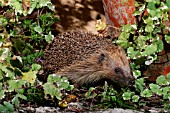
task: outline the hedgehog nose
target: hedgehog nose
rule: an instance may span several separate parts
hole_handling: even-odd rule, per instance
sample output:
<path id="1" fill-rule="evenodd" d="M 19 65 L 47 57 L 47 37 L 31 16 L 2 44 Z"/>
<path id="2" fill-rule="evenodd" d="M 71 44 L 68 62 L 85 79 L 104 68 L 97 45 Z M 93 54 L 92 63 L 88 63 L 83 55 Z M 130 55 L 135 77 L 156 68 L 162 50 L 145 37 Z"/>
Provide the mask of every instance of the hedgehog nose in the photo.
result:
<path id="1" fill-rule="evenodd" d="M 129 79 L 127 82 L 129 83 L 126 83 L 130 86 L 132 86 L 133 85 L 135 81 L 134 77 L 130 78 Z"/>

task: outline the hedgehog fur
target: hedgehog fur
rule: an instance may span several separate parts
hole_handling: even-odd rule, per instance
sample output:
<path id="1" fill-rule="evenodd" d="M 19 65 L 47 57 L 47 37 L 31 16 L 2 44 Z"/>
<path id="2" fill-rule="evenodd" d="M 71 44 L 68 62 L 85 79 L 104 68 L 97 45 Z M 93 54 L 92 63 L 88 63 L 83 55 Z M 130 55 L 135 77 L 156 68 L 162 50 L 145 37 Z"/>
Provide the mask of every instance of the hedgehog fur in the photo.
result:
<path id="1" fill-rule="evenodd" d="M 47 47 L 44 54 L 45 57 L 44 68 L 49 74 L 52 73 L 56 73 L 56 74 L 61 76 L 65 76 L 69 79 L 74 83 L 76 83 L 80 85 L 87 83 L 92 83 L 106 78 L 122 86 L 127 85 L 129 85 L 133 78 L 126 55 L 122 48 L 119 47 L 114 45 L 111 41 L 107 39 L 102 36 L 93 34 L 94 33 L 77 30 L 70 30 L 68 31 L 63 33 L 54 38 L 53 40 Z"/>

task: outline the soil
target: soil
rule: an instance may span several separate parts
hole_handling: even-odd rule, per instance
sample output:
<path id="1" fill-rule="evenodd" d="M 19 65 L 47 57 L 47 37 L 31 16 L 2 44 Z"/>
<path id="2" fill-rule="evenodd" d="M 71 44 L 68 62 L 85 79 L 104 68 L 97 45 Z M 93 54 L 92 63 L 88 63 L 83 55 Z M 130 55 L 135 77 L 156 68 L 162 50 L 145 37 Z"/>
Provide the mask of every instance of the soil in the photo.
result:
<path id="1" fill-rule="evenodd" d="M 102 1 L 103 0 L 52 0 L 52 3 L 55 5 L 57 13 L 56 12 L 56 16 L 60 18 L 61 21 L 60 22 L 56 24 L 56 30 L 60 32 L 63 32 L 67 30 L 74 29 L 80 29 L 93 32 L 93 33 L 97 33 L 97 31 L 95 28 L 95 24 L 97 19 L 105 19 L 104 14 L 103 6 Z"/>

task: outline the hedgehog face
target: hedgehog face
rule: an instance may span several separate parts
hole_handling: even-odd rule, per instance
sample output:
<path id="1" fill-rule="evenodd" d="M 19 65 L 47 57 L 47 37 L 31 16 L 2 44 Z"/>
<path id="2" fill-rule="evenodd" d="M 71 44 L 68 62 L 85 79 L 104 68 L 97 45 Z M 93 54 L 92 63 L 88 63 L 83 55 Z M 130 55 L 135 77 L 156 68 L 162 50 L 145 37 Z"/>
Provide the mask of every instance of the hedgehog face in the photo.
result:
<path id="1" fill-rule="evenodd" d="M 119 84 L 121 86 L 127 86 L 131 85 L 131 84 L 134 79 L 134 78 L 131 71 L 128 60 L 124 51 L 123 51 L 119 46 L 116 50 L 110 47 L 109 46 L 109 50 L 106 50 L 102 51 L 100 55 L 99 56 L 98 61 L 101 65 L 101 69 L 104 69 L 104 73 L 102 74 L 104 74 L 103 78 L 106 78 L 111 80 L 115 83 Z"/>

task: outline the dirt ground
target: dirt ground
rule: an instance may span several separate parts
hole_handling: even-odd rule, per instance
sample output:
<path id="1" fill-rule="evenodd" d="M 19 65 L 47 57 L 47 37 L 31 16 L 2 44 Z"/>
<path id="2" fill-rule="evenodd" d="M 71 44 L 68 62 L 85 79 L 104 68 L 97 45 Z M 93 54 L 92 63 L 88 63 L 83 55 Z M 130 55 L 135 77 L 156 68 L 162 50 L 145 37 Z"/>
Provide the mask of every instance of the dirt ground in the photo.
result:
<path id="1" fill-rule="evenodd" d="M 97 31 L 95 28 L 95 24 L 97 19 L 105 19 L 104 14 L 103 6 L 102 1 L 103 0 L 52 0 L 52 3 L 54 3 L 57 11 L 56 15 L 60 18 L 61 22 L 56 24 L 56 30 L 60 32 L 63 32 L 67 30 L 74 29 L 80 29 L 84 30 L 91 31 L 94 33 L 97 33 Z"/>

